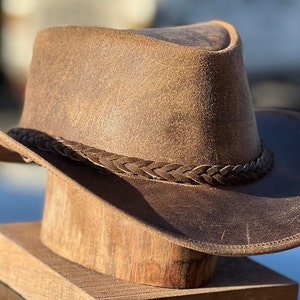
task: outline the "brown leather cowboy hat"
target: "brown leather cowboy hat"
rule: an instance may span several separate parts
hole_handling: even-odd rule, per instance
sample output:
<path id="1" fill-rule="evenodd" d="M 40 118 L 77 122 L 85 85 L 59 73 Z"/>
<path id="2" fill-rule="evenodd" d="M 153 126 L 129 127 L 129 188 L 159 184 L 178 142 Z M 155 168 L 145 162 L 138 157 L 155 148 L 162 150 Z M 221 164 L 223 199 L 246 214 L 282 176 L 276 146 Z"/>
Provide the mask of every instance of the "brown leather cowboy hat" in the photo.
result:
<path id="1" fill-rule="evenodd" d="M 4 160 L 21 160 L 32 161 L 43 166 L 74 188 L 99 199 L 118 215 L 177 244 L 203 252 L 219 255 L 246 255 L 279 251 L 300 245 L 300 114 L 272 110 L 254 112 L 244 69 L 239 36 L 230 24 L 214 21 L 206 23 L 172 28 L 123 31 L 92 27 L 65 27 L 48 29 L 40 33 L 36 39 L 23 112 L 19 127 L 0 135 L 1 150 L 0 157 Z"/>

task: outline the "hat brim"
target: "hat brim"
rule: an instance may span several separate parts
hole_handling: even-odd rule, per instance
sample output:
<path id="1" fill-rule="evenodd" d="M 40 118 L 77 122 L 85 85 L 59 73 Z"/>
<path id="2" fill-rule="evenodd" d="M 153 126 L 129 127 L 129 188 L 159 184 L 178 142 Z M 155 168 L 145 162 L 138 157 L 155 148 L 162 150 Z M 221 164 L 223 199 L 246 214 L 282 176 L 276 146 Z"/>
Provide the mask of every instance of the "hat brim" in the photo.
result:
<path id="1" fill-rule="evenodd" d="M 102 174 L 93 168 L 73 162 L 46 152 L 31 150 L 0 131 L 0 159 L 9 160 L 20 160 L 20 155 L 46 168 L 49 172 L 53 172 L 75 188 L 82 191 L 90 196 L 99 199 L 122 216 L 150 231 L 179 245 L 210 254 L 229 256 L 251 255 L 265 253 L 270 253 L 289 249 L 300 245 L 300 114 L 282 111 L 258 111 L 256 115 L 260 136 L 275 154 L 275 164 L 273 170 L 263 178 L 253 183 L 239 186 L 218 188 L 205 185 L 197 185 L 179 184 L 114 174 Z"/>

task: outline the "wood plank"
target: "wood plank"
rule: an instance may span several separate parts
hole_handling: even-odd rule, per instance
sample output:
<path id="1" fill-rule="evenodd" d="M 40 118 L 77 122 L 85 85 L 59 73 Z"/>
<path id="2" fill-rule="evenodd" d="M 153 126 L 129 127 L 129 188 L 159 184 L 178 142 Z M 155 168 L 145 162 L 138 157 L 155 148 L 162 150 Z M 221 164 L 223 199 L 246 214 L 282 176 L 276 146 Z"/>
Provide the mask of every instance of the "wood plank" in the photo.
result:
<path id="1" fill-rule="evenodd" d="M 220 258 L 218 263 L 215 277 L 210 283 L 201 288 L 195 289 L 170 289 L 136 284 L 124 281 L 92 271 L 62 258 L 58 256 L 42 245 L 39 239 L 40 229 L 40 223 L 20 223 L 16 224 L 0 225 L 0 280 L 27 299 L 200 299 L 204 300 L 215 299 L 273 299 L 297 299 L 297 284 L 293 281 L 274 272 L 246 258 Z"/>
<path id="2" fill-rule="evenodd" d="M 0 299 L 11 300 L 23 300 L 24 298 L 13 290 L 6 285 L 0 282 Z"/>

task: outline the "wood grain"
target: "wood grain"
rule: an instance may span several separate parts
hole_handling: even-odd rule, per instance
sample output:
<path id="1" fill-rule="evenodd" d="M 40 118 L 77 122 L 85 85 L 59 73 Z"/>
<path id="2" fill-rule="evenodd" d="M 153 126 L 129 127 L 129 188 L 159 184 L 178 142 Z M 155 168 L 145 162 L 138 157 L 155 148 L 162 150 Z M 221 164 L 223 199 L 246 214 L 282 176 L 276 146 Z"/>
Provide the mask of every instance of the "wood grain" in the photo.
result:
<path id="1" fill-rule="evenodd" d="M 216 274 L 210 283 L 201 288 L 195 289 L 169 289 L 131 283 L 98 273 L 80 266 L 56 255 L 46 247 L 42 245 L 39 239 L 40 223 L 21 223 L 17 224 L 0 225 L 0 280 L 27 299 L 79 299 L 83 300 L 88 299 L 195 299 L 203 300 L 220 299 L 244 300 L 249 299 L 268 300 L 297 299 L 297 284 L 290 280 L 246 258 L 220 258 L 217 265 Z M 17 299 L 12 297 L 6 299 Z"/>

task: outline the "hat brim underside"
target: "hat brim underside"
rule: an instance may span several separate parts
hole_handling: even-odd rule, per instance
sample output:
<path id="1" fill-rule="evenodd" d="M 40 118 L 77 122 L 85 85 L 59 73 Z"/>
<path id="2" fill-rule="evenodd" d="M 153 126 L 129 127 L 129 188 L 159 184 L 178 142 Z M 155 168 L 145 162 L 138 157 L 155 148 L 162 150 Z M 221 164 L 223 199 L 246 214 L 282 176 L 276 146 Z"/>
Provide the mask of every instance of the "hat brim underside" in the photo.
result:
<path id="1" fill-rule="evenodd" d="M 49 153 L 29 149 L 0 131 L 0 143 L 4 148 L 0 147 L 0 159 L 9 160 L 18 160 L 17 153 L 43 166 L 60 177 L 73 187 L 101 200 L 113 210 L 137 225 L 177 244 L 199 251 L 216 255 L 235 256 L 277 252 L 295 247 L 300 245 L 300 114 L 281 111 L 259 111 L 256 115 L 260 136 L 265 143 L 271 148 L 275 156 L 275 164 L 273 169 L 267 176 L 251 184 L 222 188 L 211 187 L 206 185 L 192 185 L 171 183 L 113 174 L 103 174 L 89 166 L 75 163 Z"/>

